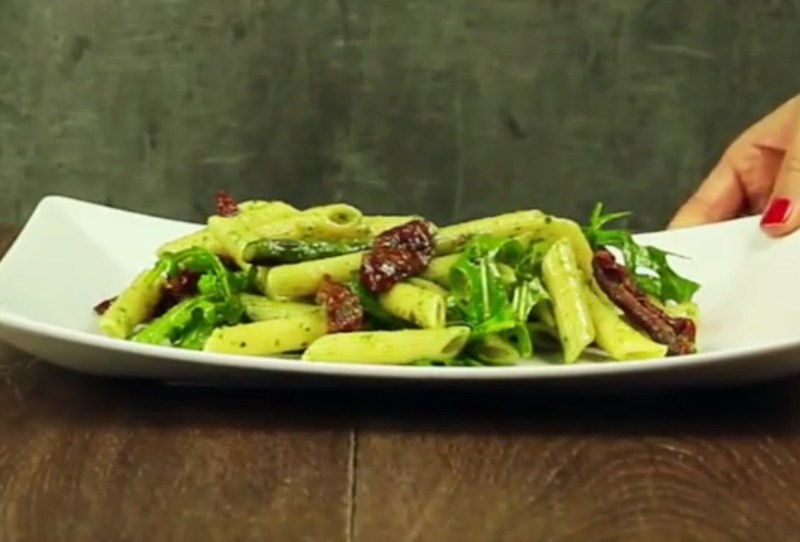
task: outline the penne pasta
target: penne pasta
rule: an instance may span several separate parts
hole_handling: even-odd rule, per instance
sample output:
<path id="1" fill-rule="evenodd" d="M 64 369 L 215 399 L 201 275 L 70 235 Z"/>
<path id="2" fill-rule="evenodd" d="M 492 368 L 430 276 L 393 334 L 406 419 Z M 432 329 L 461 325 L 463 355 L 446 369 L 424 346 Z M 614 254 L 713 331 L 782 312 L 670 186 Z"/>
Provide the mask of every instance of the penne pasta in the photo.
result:
<path id="1" fill-rule="evenodd" d="M 551 298 L 555 317 L 564 353 L 564 362 L 569 363 L 575 362 L 585 349 L 595 338 L 595 329 L 589 311 L 583 287 L 584 279 L 575 259 L 575 255 L 567 238 L 562 238 L 555 242 L 545 255 L 542 265 L 542 274 L 546 288 Z"/>
<path id="2" fill-rule="evenodd" d="M 439 230 L 438 234 L 437 254 L 442 255 L 449 254 L 457 250 L 468 240 L 472 237 L 480 234 L 489 235 L 500 238 L 511 238 L 526 234 L 534 234 L 541 231 L 551 218 L 538 210 L 526 210 L 465 222 L 444 227 Z"/>
<path id="3" fill-rule="evenodd" d="M 213 216 L 208 219 L 208 229 L 218 242 L 224 247 L 225 251 L 238 266 L 244 269 L 248 264 L 244 261 L 243 254 L 245 249 L 249 243 L 255 241 L 257 238 L 256 234 L 248 228 L 246 224 L 238 217 L 229 217 Z"/>
<path id="4" fill-rule="evenodd" d="M 355 238 L 359 236 L 359 223 L 361 219 L 361 213 L 353 207 L 340 204 L 309 209 L 298 214 L 277 220 L 265 221 L 250 221 L 249 225 L 257 239 L 296 240 L 311 239 L 325 241 L 332 241 Z"/>
<path id="5" fill-rule="evenodd" d="M 101 317 L 98 324 L 101 331 L 109 337 L 123 339 L 130 337 L 137 326 L 150 319 L 161 298 L 165 282 L 160 269 L 155 268 L 140 273 L 109 307 Z"/>
<path id="6" fill-rule="evenodd" d="M 322 313 L 321 307 L 312 304 L 273 300 L 262 296 L 247 294 L 240 294 L 240 298 L 245 312 L 250 319 L 254 321 L 261 321 L 277 319 L 288 318 L 295 316 L 318 315 Z"/>
<path id="7" fill-rule="evenodd" d="M 406 282 L 412 285 L 429 290 L 438 294 L 445 298 L 449 295 L 447 290 L 434 282 L 422 278 L 414 277 L 410 277 Z"/>
<path id="8" fill-rule="evenodd" d="M 208 352 L 245 355 L 274 355 L 301 351 L 327 332 L 327 325 L 324 317 L 320 314 L 311 313 L 306 315 L 260 321 L 215 329 L 205 344 L 204 350 Z"/>
<path id="9" fill-rule="evenodd" d="M 433 258 L 430 263 L 427 269 L 422 273 L 421 277 L 446 288 L 449 284 L 449 277 L 451 269 L 461 256 L 460 252 L 450 255 Z"/>
<path id="10" fill-rule="evenodd" d="M 279 201 L 252 200 L 239 203 L 238 206 L 239 216 L 244 218 L 248 224 L 254 224 L 259 222 L 272 221 L 299 215 L 301 211 L 285 202 Z"/>
<path id="11" fill-rule="evenodd" d="M 594 278 L 592 263 L 593 252 L 580 226 L 572 220 L 551 217 L 547 224 L 540 230 L 538 238 L 554 242 L 565 238 L 568 243 L 573 253 L 578 266 L 586 278 L 593 282 Z"/>
<path id="12" fill-rule="evenodd" d="M 593 292 L 588 286 L 584 286 L 584 291 L 588 304 L 589 310 L 596 332 L 595 342 L 613 358 L 622 361 L 627 360 L 657 358 L 664 357 L 667 352 L 667 347 L 651 340 L 636 330 L 621 318 L 616 309 L 606 301 Z"/>
<path id="13" fill-rule="evenodd" d="M 408 364 L 422 360 L 431 361 L 446 361 L 455 358 L 464 348 L 469 337 L 470 328 L 458 326 L 438 329 L 338 333 L 326 335 L 313 342 L 302 355 L 302 359 L 310 361 L 326 361 L 348 363 Z"/>
<path id="14" fill-rule="evenodd" d="M 336 281 L 347 281 L 353 273 L 359 269 L 363 258 L 363 253 L 356 253 L 336 257 L 293 264 L 282 265 L 271 268 L 267 273 L 265 279 L 265 290 L 268 296 L 275 298 L 296 299 L 314 295 L 326 274 Z"/>
<path id="15" fill-rule="evenodd" d="M 337 224 L 343 226 L 350 226 L 359 223 L 362 219 L 363 215 L 361 211 L 355 207 L 350 205 L 339 203 L 330 204 L 312 207 L 302 211 L 301 215 L 308 216 L 318 216 L 322 217 L 327 221 L 333 224 Z"/>
<path id="16" fill-rule="evenodd" d="M 420 328 L 445 328 L 446 312 L 446 306 L 445 297 L 432 289 L 417 286 L 410 283 L 398 283 L 386 293 L 378 297 L 380 305 L 389 313 L 398 318 L 412 323 Z"/>
<path id="17" fill-rule="evenodd" d="M 493 334 L 481 338 L 473 343 L 469 347 L 470 353 L 485 363 L 492 365 L 509 365 L 514 363 L 520 359 L 520 353 L 512 343 L 499 335 Z"/>

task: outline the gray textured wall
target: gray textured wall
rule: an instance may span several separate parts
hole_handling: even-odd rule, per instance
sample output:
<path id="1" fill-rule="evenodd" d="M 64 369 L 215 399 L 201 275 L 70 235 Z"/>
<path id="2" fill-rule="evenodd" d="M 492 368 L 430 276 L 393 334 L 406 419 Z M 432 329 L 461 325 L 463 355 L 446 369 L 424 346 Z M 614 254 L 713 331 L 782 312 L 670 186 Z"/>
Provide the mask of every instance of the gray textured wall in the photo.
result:
<path id="1" fill-rule="evenodd" d="M 659 227 L 737 132 L 800 88 L 800 4 L 795 0 L 103 0 L 0 0 L 0 221 L 22 222 L 42 195 L 60 193 L 131 209 L 184 218 L 201 218 L 216 188 L 226 188 L 243 197 L 283 198 L 301 206 L 342 198 L 373 212 L 422 212 L 440 221 L 533 206 L 581 218 L 596 199 L 638 212 L 638 227 Z"/>

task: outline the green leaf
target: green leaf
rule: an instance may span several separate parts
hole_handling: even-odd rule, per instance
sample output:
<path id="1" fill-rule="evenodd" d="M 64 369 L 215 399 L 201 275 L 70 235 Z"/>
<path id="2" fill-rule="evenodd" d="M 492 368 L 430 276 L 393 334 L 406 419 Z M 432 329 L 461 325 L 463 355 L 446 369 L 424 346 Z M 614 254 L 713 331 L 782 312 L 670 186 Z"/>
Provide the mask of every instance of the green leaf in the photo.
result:
<path id="1" fill-rule="evenodd" d="M 679 275 L 669 264 L 667 258 L 670 254 L 653 246 L 642 246 L 636 243 L 631 232 L 627 229 L 605 229 L 609 223 L 627 217 L 630 213 L 623 212 L 604 214 L 602 204 L 598 203 L 591 214 L 588 226 L 583 231 L 593 249 L 612 247 L 621 251 L 625 264 L 638 286 L 646 293 L 665 303 L 671 300 L 680 303 L 691 301 L 693 297 L 700 287 L 698 283 Z"/>
<path id="2" fill-rule="evenodd" d="M 205 279 L 205 294 L 227 300 L 232 299 L 237 292 L 232 275 L 217 256 L 207 249 L 197 247 L 193 247 L 176 253 L 166 253 L 161 258 L 167 267 L 167 276 L 174 277 L 185 271 L 203 274 L 203 278 L 209 275 L 213 276 L 217 280 Z"/>
<path id="3" fill-rule="evenodd" d="M 525 256 L 525 246 L 513 239 L 500 239 L 487 236 L 476 236 L 467 243 L 461 256 L 456 262 L 450 272 L 451 296 L 449 304 L 454 319 L 471 326 L 473 338 L 513 329 L 517 323 L 515 312 L 507 289 L 498 266 L 499 262 L 516 268 Z"/>
<path id="4" fill-rule="evenodd" d="M 203 296 L 186 299 L 174 306 L 161 316 L 151 322 L 140 330 L 132 337 L 132 341 L 165 346 L 179 346 L 185 338 L 199 328 L 214 327 L 218 321 L 217 304 Z M 194 341 L 188 341 L 193 345 Z"/>
<path id="5" fill-rule="evenodd" d="M 206 340 L 215 327 L 240 323 L 244 317 L 244 309 L 238 294 L 252 286 L 255 268 L 241 272 L 230 272 L 217 256 L 208 250 L 198 247 L 193 247 L 182 251 L 163 255 L 154 268 L 172 279 L 184 272 L 199 273 L 198 288 L 198 295 L 185 299 L 171 308 L 163 315 L 149 323 L 135 334 L 132 340 L 150 344 L 167 345 L 191 349 L 202 349 Z"/>
<path id="6" fill-rule="evenodd" d="M 541 302 L 548 301 L 550 297 L 541 280 L 537 277 L 533 277 L 518 284 L 513 290 L 511 303 L 518 322 L 527 322 L 534 307 Z"/>

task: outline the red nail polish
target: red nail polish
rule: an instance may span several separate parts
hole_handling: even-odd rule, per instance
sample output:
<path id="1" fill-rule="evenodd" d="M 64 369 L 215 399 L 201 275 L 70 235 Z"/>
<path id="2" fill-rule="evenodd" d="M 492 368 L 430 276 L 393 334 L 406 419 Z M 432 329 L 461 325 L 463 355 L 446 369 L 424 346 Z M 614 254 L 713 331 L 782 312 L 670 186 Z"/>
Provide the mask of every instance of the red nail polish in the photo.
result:
<path id="1" fill-rule="evenodd" d="M 777 226 L 781 225 L 787 221 L 792 211 L 792 202 L 786 198 L 775 198 L 770 204 L 763 214 L 761 221 L 761 225 L 765 227 Z"/>

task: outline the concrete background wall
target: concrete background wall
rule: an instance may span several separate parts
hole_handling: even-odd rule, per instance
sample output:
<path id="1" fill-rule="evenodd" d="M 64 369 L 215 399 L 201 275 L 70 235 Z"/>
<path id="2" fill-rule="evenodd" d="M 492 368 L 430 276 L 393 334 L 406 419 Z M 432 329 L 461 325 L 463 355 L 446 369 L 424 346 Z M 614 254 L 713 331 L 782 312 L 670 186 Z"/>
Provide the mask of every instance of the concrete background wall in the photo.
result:
<path id="1" fill-rule="evenodd" d="M 800 89 L 800 3 L 796 0 L 570 0 L 0 0 L 0 221 L 21 223 L 44 194 L 58 193 L 150 213 L 197 220 L 209 212 L 213 191 L 224 187 L 240 197 L 281 198 L 302 206 L 343 199 L 372 212 L 421 212 L 440 222 L 526 207 L 538 207 L 581 219 L 597 199 L 637 213 L 637 227 L 660 228 L 737 132 Z"/>

